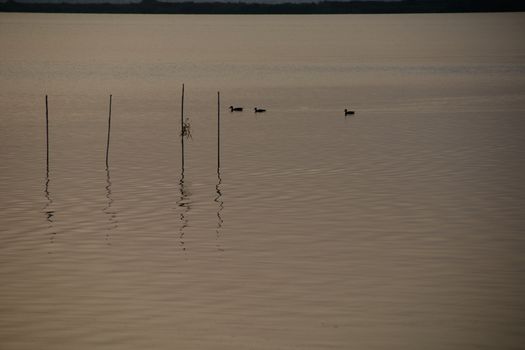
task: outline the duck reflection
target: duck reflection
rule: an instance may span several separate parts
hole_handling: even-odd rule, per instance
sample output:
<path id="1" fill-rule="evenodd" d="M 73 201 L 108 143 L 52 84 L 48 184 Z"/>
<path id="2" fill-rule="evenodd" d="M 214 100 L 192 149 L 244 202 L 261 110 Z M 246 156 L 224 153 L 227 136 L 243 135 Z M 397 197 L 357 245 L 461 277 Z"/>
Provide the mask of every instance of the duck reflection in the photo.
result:
<path id="1" fill-rule="evenodd" d="M 106 198 L 107 202 L 105 207 L 102 211 L 108 216 L 109 222 L 109 226 L 106 231 L 106 235 L 105 239 L 106 239 L 108 245 L 111 245 L 110 240 L 110 233 L 118 227 L 118 222 L 117 218 L 116 211 L 112 209 L 112 206 L 114 201 L 112 197 L 112 191 L 111 187 L 112 185 L 109 168 L 106 168 L 106 187 L 105 185 L 106 193 Z"/>
<path id="2" fill-rule="evenodd" d="M 217 248 L 220 252 L 225 250 L 220 246 L 220 238 L 221 234 L 220 232 L 224 221 L 222 217 L 221 213 L 224 207 L 224 203 L 222 199 L 221 185 L 222 181 L 220 174 L 220 168 L 218 168 L 217 171 L 217 177 L 218 181 L 216 187 L 216 193 L 217 195 L 214 200 L 218 205 L 217 210 L 217 225 L 216 230 Z"/>
<path id="3" fill-rule="evenodd" d="M 180 217 L 180 224 L 179 235 L 180 245 L 183 251 L 187 250 L 186 249 L 185 242 L 185 230 L 189 225 L 188 217 L 188 213 L 191 208 L 190 198 L 190 194 L 185 185 L 184 176 L 184 168 L 181 173 L 181 177 L 179 182 L 180 188 L 180 197 L 178 201 L 177 200 L 177 205 L 181 208 Z"/>

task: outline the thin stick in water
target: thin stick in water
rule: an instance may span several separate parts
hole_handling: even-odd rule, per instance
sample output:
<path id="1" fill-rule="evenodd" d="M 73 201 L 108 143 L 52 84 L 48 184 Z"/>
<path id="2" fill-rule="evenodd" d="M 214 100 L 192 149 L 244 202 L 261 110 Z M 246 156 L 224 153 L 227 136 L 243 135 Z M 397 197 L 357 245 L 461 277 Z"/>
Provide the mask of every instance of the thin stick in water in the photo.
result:
<path id="1" fill-rule="evenodd" d="M 217 121 L 218 125 L 217 132 L 217 168 L 219 171 L 220 167 L 220 93 L 218 90 L 217 95 Z"/>
<path id="2" fill-rule="evenodd" d="M 49 125 L 48 118 L 48 95 L 45 96 L 46 116 L 46 172 L 49 173 L 49 130 L 48 123 Z"/>
<path id="3" fill-rule="evenodd" d="M 184 84 L 182 84 L 182 91 L 181 110 L 181 131 L 180 135 L 181 139 L 181 155 L 182 162 L 181 167 L 182 165 L 182 172 L 184 172 Z"/>
<path id="4" fill-rule="evenodd" d="M 109 169 L 109 152 L 110 138 L 111 120 L 111 116 L 112 100 L 112 96 L 110 93 L 109 109 L 108 128 L 107 142 L 106 155 L 106 169 Z"/>

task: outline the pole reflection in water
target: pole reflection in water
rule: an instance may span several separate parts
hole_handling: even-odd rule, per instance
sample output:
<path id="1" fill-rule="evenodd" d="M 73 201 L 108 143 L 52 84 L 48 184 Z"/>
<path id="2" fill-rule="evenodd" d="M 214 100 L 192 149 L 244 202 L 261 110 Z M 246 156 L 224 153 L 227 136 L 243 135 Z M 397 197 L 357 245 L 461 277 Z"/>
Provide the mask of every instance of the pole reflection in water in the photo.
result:
<path id="1" fill-rule="evenodd" d="M 221 213 L 224 207 L 224 203 L 222 199 L 221 185 L 222 181 L 220 174 L 220 170 L 218 167 L 217 171 L 217 175 L 218 181 L 216 187 L 216 191 L 217 195 L 214 200 L 218 205 L 217 212 L 217 225 L 216 229 L 217 249 L 220 251 L 224 251 L 224 249 L 220 247 L 220 242 L 219 240 L 220 236 L 220 232 L 224 221 L 221 215 Z"/>
<path id="2" fill-rule="evenodd" d="M 183 251 L 186 250 L 184 237 L 185 233 L 185 228 L 189 226 L 188 220 L 187 216 L 190 209 L 191 209 L 189 197 L 190 193 L 188 191 L 185 187 L 184 178 L 184 169 L 182 169 L 180 181 L 179 180 L 180 188 L 180 197 L 178 201 L 177 200 L 177 204 L 181 209 L 180 217 L 181 225 L 179 231 L 179 237 L 181 246 Z"/>
<path id="3" fill-rule="evenodd" d="M 106 194 L 107 204 L 103 211 L 109 218 L 109 226 L 106 231 L 106 235 L 105 239 L 106 239 L 108 245 L 111 245 L 110 240 L 110 232 L 114 230 L 118 227 L 118 222 L 116 212 L 115 210 L 112 210 L 112 205 L 114 201 L 112 197 L 112 193 L 111 186 L 112 185 L 111 181 L 109 168 L 106 168 L 106 184 L 105 188 L 106 190 Z"/>
<path id="4" fill-rule="evenodd" d="M 49 169 L 46 172 L 46 179 L 45 183 L 44 194 L 46 201 L 46 203 L 43 209 L 47 222 L 51 232 L 50 235 L 50 243 L 54 243 L 55 238 L 56 236 L 56 232 L 53 225 L 54 221 L 55 211 L 51 207 L 53 201 L 51 197 L 49 189 L 50 180 L 49 173 Z"/>

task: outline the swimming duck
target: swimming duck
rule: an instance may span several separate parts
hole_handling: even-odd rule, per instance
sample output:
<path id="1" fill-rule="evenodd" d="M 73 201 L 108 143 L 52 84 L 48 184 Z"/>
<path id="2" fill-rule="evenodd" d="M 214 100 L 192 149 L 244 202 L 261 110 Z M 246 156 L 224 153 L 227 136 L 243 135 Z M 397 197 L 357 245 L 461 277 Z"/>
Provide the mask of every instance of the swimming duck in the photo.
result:
<path id="1" fill-rule="evenodd" d="M 350 115 L 354 115 L 355 113 L 355 111 L 351 111 L 346 109 L 344 111 L 344 115 L 346 116 Z"/>
<path id="2" fill-rule="evenodd" d="M 243 108 L 241 107 L 235 107 L 231 106 L 229 108 L 231 113 L 232 112 L 239 112 L 243 111 Z"/>

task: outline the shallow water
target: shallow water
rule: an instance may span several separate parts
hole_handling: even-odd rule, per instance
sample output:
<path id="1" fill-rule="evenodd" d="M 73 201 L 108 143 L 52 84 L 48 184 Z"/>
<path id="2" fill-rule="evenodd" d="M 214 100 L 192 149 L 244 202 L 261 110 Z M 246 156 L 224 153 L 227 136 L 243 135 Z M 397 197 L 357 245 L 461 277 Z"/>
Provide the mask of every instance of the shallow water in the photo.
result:
<path id="1" fill-rule="evenodd" d="M 525 24 L 524 14 L 296 16 L 191 16 L 0 14 L 0 150 L 0 349 L 514 349 L 525 344 L 524 183 L 525 46 L 521 39 Z M 185 113 L 190 119 L 193 137 L 185 143 L 185 168 L 181 170 L 180 97 L 182 82 L 186 85 Z M 217 171 L 216 90 L 221 90 L 221 168 Z M 109 94 L 113 94 L 109 169 L 104 165 Z M 46 172 L 45 94 L 49 94 L 50 158 Z M 228 105 L 245 106 L 243 113 L 229 113 Z M 357 110 L 357 115 L 344 118 L 344 107 Z M 254 115 L 254 106 L 267 108 L 266 114 Z"/>

